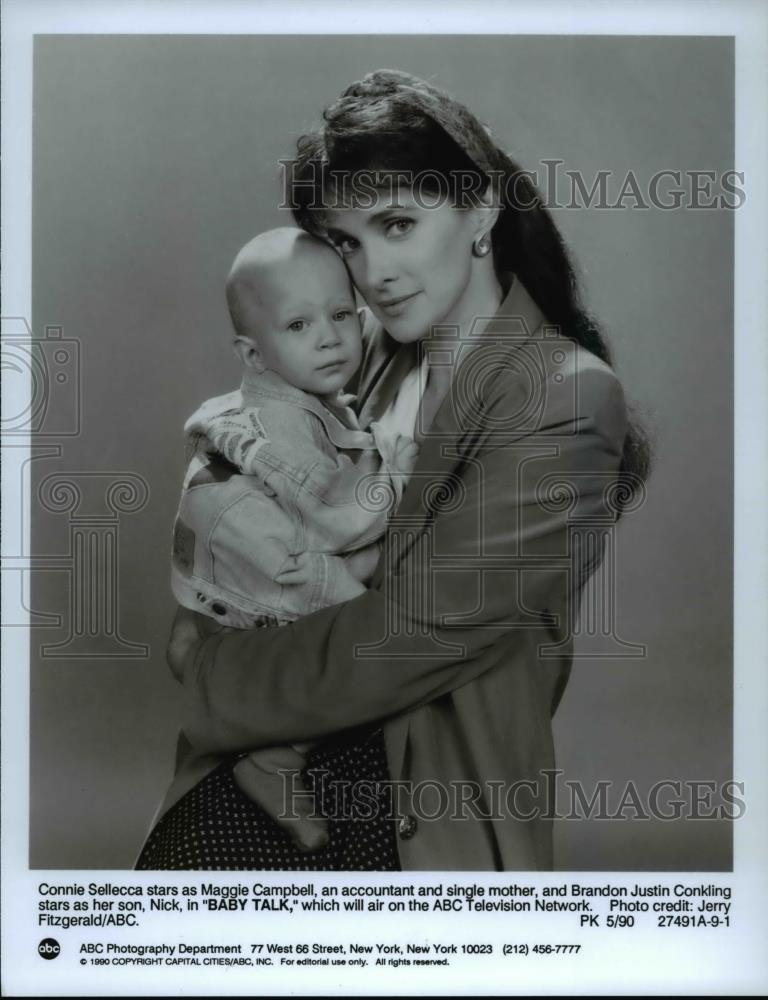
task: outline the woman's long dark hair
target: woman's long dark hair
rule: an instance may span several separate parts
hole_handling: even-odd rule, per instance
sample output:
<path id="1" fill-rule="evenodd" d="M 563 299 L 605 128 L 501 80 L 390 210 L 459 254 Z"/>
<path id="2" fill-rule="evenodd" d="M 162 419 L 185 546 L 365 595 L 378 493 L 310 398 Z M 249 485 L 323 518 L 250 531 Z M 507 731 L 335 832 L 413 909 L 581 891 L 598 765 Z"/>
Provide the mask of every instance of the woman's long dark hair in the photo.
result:
<path id="1" fill-rule="evenodd" d="M 549 322 L 559 326 L 563 334 L 613 367 L 612 355 L 599 327 L 582 306 L 576 276 L 565 243 L 528 174 L 492 141 L 488 131 L 465 107 L 418 78 L 387 70 L 378 71 L 346 89 L 339 99 L 324 112 L 324 127 L 300 138 L 290 177 L 290 202 L 297 225 L 317 235 L 323 235 L 323 206 L 339 196 L 339 187 L 363 172 L 379 175 L 407 172 L 407 176 L 444 179 L 447 191 L 460 192 L 464 200 L 483 196 L 491 181 L 501 207 L 492 235 L 494 262 L 499 278 L 514 272 Z M 640 423 L 633 417 L 626 433 L 620 470 L 622 485 L 619 510 L 629 505 L 650 471 L 651 450 L 648 438 Z"/>

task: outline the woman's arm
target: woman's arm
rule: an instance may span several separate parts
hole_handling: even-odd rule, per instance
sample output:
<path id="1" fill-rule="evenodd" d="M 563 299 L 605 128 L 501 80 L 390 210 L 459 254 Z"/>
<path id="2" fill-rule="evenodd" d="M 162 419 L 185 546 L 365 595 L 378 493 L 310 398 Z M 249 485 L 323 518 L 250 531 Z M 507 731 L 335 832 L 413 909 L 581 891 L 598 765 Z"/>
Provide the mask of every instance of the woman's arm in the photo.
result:
<path id="1" fill-rule="evenodd" d="M 575 512 L 583 519 L 606 513 L 605 488 L 617 474 L 627 423 L 621 386 L 608 368 L 597 367 L 580 374 L 577 409 L 565 387 L 553 390 L 544 425 L 531 432 L 478 442 L 455 475 L 447 480 L 460 484 L 459 501 L 435 516 L 430 528 L 410 541 L 407 528 L 393 534 L 408 551 L 393 554 L 389 569 L 369 591 L 346 603 L 322 610 L 283 628 L 216 634 L 188 645 L 182 664 L 185 693 L 185 733 L 200 751 L 237 751 L 275 743 L 316 738 L 411 709 L 467 683 L 497 663 L 489 651 L 503 637 L 512 641 L 521 628 L 541 626 L 535 617 L 546 610 L 568 541 L 568 525 Z M 541 489 L 566 483 L 574 497 L 572 504 L 542 502 Z M 489 411 L 514 412 L 519 401 L 512 392 L 489 402 Z"/>

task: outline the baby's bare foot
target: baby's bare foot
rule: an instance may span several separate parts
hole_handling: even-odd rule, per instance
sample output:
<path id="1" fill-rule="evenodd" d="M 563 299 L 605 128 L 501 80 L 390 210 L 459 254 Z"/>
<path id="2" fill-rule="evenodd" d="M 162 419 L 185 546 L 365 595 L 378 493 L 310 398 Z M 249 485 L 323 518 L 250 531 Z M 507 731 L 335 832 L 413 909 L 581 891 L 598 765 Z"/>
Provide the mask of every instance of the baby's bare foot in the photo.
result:
<path id="1" fill-rule="evenodd" d="M 327 821 L 321 817 L 312 815 L 314 807 L 311 795 L 304 787 L 299 775 L 304 763 L 303 756 L 288 746 L 258 751 L 241 758 L 234 766 L 233 771 L 235 782 L 243 793 L 268 813 L 291 837 L 298 848 L 306 853 L 320 850 L 328 844 Z"/>

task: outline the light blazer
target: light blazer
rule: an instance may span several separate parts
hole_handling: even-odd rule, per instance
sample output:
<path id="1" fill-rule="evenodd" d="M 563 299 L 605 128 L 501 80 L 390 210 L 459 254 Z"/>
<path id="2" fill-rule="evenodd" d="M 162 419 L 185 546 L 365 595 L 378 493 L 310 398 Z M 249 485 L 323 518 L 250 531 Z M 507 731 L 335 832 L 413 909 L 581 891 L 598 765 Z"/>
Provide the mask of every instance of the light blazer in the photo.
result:
<path id="1" fill-rule="evenodd" d="M 550 327 L 519 281 L 515 280 L 495 319 L 470 345 L 425 437 L 371 589 L 354 600 L 316 612 L 287 627 L 212 635 L 198 646 L 184 667 L 185 717 L 180 766 L 161 812 L 217 763 L 222 753 L 327 736 L 370 721 L 383 720 L 391 779 L 409 782 L 419 801 L 400 798 L 401 814 L 417 818 L 401 825 L 400 860 L 404 870 L 547 870 L 553 866 L 551 821 L 546 818 L 546 772 L 554 767 L 551 717 L 561 697 L 571 667 L 571 630 L 582 586 L 603 558 L 595 529 L 615 521 L 614 493 L 627 424 L 623 389 L 609 366 Z M 365 413 L 385 403 L 401 351 L 379 327 L 371 335 L 358 390 Z M 446 337 L 431 364 L 447 363 L 458 343 Z"/>

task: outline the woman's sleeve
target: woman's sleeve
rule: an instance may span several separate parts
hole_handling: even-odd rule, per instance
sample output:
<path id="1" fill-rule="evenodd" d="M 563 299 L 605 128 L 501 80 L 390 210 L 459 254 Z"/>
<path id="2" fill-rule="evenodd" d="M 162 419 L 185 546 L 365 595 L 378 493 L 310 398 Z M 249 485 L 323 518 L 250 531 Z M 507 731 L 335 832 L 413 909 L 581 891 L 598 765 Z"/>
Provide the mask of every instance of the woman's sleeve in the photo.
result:
<path id="1" fill-rule="evenodd" d="M 237 751 L 274 743 L 317 738 L 409 710 L 471 681 L 497 663 L 491 649 L 501 638 L 512 644 L 522 628 L 539 626 L 553 590 L 553 573 L 561 572 L 574 515 L 583 523 L 606 515 L 606 484 L 616 480 L 626 428 L 626 412 L 620 383 L 608 368 L 594 368 L 579 376 L 577 404 L 566 391 L 557 390 L 544 422 L 527 431 L 490 436 L 472 448 L 456 471 L 439 482 L 426 475 L 424 481 L 437 510 L 427 529 L 412 530 L 406 520 L 390 534 L 388 549 L 373 588 L 350 602 L 321 610 L 286 627 L 212 635 L 198 645 L 184 666 L 185 714 L 183 729 L 199 751 Z M 502 415 L 514 411 L 518 401 L 501 396 L 488 404 Z"/>

